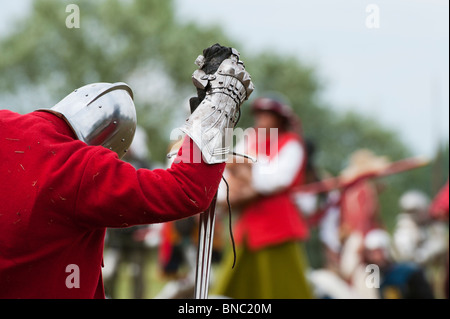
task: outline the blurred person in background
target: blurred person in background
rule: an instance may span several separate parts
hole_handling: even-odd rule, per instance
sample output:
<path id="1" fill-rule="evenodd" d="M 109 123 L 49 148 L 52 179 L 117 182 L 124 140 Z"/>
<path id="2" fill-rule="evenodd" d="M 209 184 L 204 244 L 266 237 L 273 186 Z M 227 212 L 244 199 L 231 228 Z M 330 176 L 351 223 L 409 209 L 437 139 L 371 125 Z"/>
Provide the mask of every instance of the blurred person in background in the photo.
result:
<path id="1" fill-rule="evenodd" d="M 237 151 L 255 156 L 259 160 L 255 163 L 227 163 L 227 177 L 230 187 L 230 201 L 239 211 L 234 228 L 237 247 L 236 267 L 231 269 L 231 256 L 224 259 L 221 276 L 217 279 L 214 291 L 216 295 L 240 299 L 245 298 L 267 299 L 272 298 L 306 299 L 313 297 L 305 275 L 307 267 L 306 255 L 298 243 L 307 239 L 309 234 L 307 226 L 291 197 L 290 190 L 296 185 L 303 183 L 306 164 L 306 149 L 299 128 L 299 122 L 288 103 L 277 97 L 263 97 L 255 100 L 252 105 L 255 124 L 254 134 L 246 141 L 240 141 L 236 147 Z"/>
<path id="2" fill-rule="evenodd" d="M 373 229 L 364 237 L 363 256 L 363 264 L 368 265 L 375 265 L 379 268 L 379 272 L 380 277 L 379 281 L 380 285 L 379 290 L 380 298 L 385 299 L 433 299 L 434 297 L 431 286 L 422 268 L 417 263 L 409 262 L 395 262 L 390 251 L 392 251 L 390 235 L 384 230 L 380 229 Z M 377 276 L 377 272 L 373 272 L 372 275 Z"/>
<path id="3" fill-rule="evenodd" d="M 382 225 L 379 209 L 379 199 L 380 185 L 370 177 L 372 177 L 386 169 L 390 164 L 388 159 L 382 156 L 378 156 L 368 149 L 360 149 L 351 154 L 349 165 L 340 173 L 340 179 L 343 185 L 341 189 L 340 208 L 340 235 L 343 240 L 353 233 L 358 232 L 364 236 L 372 229 Z"/>
<path id="4" fill-rule="evenodd" d="M 366 297 L 352 287 L 350 280 L 343 275 L 341 269 L 341 264 L 342 246 L 340 234 L 340 190 L 334 190 L 328 193 L 326 204 L 317 223 L 319 239 L 321 244 L 320 248 L 324 256 L 324 261 L 323 266 L 313 270 L 309 273 L 308 277 L 314 289 L 314 293 L 318 298 L 325 299 L 353 299 Z M 346 254 L 353 256 L 358 254 L 358 249 L 350 250 L 354 246 L 347 245 Z M 353 268 L 350 272 L 353 273 Z"/>
<path id="5" fill-rule="evenodd" d="M 162 278 L 168 281 L 155 297 L 157 299 L 194 299 L 197 259 L 199 220 L 197 216 L 187 218 L 172 222 L 164 223 L 161 230 L 158 264 Z M 223 245 L 222 234 L 222 224 L 219 216 L 216 216 L 216 221 L 214 231 L 214 238 L 211 264 L 213 265 L 220 263 Z M 215 280 L 215 268 L 211 268 L 211 281 Z"/>
<path id="6" fill-rule="evenodd" d="M 197 251 L 196 239 L 198 226 L 197 217 L 190 217 L 182 220 L 163 224 L 160 235 L 161 241 L 159 246 L 158 259 L 158 264 L 159 272 L 164 279 L 168 281 L 155 298 L 158 299 L 192 299 L 194 295 Z"/>
<path id="7" fill-rule="evenodd" d="M 421 191 L 415 190 L 410 190 L 403 194 L 399 201 L 401 212 L 397 217 L 397 219 L 393 234 L 393 247 L 396 260 L 404 262 L 409 261 L 414 262 L 425 268 L 428 279 L 433 283 L 436 295 L 439 289 L 441 285 L 444 269 L 444 262 L 447 255 L 448 245 L 448 232 L 447 227 L 444 222 L 432 219 L 429 213 L 430 201 L 429 197 Z"/>
<path id="8" fill-rule="evenodd" d="M 446 183 L 441 189 L 435 197 L 434 197 L 429 209 L 431 217 L 437 220 L 443 221 L 447 223 L 448 228 L 449 212 L 449 181 Z M 447 248 L 447 253 L 446 268 L 447 276 L 445 282 L 445 295 L 448 300 L 449 296 L 449 252 Z M 448 245 L 448 238 L 447 243 Z"/>
<path id="9" fill-rule="evenodd" d="M 342 277 L 323 274 L 314 279 L 321 291 L 325 296 L 340 299 L 434 299 L 432 288 L 423 269 L 416 262 L 396 262 L 392 255 L 391 237 L 388 232 L 380 228 L 374 228 L 366 233 L 364 237 L 359 233 L 352 234 L 347 240 L 341 251 L 341 269 Z"/>
<path id="10" fill-rule="evenodd" d="M 320 224 L 323 219 L 330 211 L 331 202 L 328 193 L 324 192 L 305 191 L 301 188 L 310 185 L 322 183 L 316 161 L 317 145 L 311 138 L 305 138 L 306 159 L 305 176 L 303 185 L 299 185 L 299 189 L 292 191 L 291 196 L 302 216 L 307 224 L 310 231 L 310 235 L 304 246 L 307 254 L 309 263 L 311 268 L 321 268 L 327 261 L 329 251 L 325 251 L 321 238 Z"/>
<path id="11" fill-rule="evenodd" d="M 372 178 L 386 169 L 389 165 L 387 158 L 376 155 L 368 149 L 359 149 L 350 155 L 349 164 L 342 171 L 337 179 L 338 189 L 330 189 L 324 211 L 319 222 L 319 234 L 325 254 L 325 267 L 314 271 L 310 275 L 310 279 L 321 298 L 334 298 L 338 299 L 359 298 L 366 298 L 373 299 L 378 297 L 376 292 L 366 287 L 365 282 L 366 272 L 361 263 L 362 259 L 362 247 L 366 234 L 375 228 L 383 227 L 379 212 L 379 202 L 378 202 L 380 187 Z"/>

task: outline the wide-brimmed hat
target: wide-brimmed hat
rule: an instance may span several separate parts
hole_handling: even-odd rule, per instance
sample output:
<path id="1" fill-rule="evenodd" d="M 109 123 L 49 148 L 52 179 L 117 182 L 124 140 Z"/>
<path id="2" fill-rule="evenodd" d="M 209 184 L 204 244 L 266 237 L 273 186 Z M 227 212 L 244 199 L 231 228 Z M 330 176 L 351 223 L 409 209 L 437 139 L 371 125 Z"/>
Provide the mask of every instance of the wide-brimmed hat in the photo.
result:
<path id="1" fill-rule="evenodd" d="M 345 181 L 351 181 L 363 176 L 379 173 L 387 169 L 390 164 L 390 162 L 388 158 L 384 156 L 378 156 L 374 154 L 371 150 L 365 149 L 361 149 L 354 152 L 350 157 L 349 165 L 340 173 L 340 178 Z"/>

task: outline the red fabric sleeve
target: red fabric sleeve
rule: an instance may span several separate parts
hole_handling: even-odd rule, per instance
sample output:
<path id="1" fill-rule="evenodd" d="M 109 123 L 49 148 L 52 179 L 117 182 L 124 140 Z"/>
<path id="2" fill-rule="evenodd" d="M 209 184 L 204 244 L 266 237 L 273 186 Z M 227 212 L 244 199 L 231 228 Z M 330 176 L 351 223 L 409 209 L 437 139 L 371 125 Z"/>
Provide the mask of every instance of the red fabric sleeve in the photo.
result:
<path id="1" fill-rule="evenodd" d="M 434 199 L 430 207 L 430 214 L 433 218 L 438 219 L 444 219 L 449 217 L 449 182 L 447 182 L 447 183 L 440 191 Z"/>
<path id="2" fill-rule="evenodd" d="M 373 228 L 377 226 L 378 212 L 378 195 L 374 185 L 367 181 L 362 180 L 343 191 L 341 203 L 341 224 L 343 228 L 351 232 L 358 231 L 365 234 Z"/>
<path id="3" fill-rule="evenodd" d="M 102 148 L 98 149 L 89 160 L 85 168 L 78 193 L 75 210 L 76 218 L 82 225 L 89 227 L 126 227 L 141 224 L 146 224 L 164 222 L 185 218 L 204 211 L 208 208 L 216 192 L 226 164 L 209 165 L 204 162 L 197 147 L 190 139 L 186 138 L 176 160 L 170 169 L 164 170 L 160 169 L 154 170 L 141 169 L 136 171 L 133 166 L 118 159 L 114 153 Z M 197 159 L 198 163 L 192 162 L 192 159 Z"/>

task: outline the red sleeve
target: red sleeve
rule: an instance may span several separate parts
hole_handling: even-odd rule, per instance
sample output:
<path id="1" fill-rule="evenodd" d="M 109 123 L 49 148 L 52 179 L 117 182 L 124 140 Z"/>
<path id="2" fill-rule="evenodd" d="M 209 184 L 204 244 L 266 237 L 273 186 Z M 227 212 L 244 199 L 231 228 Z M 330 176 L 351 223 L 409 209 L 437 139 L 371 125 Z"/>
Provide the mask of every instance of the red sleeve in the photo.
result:
<path id="1" fill-rule="evenodd" d="M 206 210 L 215 195 L 226 164 L 218 164 L 212 165 L 206 164 L 200 156 L 192 156 L 192 154 L 200 154 L 198 148 L 188 137 L 184 142 L 176 160 L 170 169 L 164 170 L 160 169 L 154 170 L 141 169 L 136 171 L 133 166 L 118 159 L 116 154 L 100 147 L 90 159 L 84 171 L 77 197 L 75 212 L 77 220 L 83 225 L 89 227 L 126 227 L 141 224 L 165 222 L 188 217 Z M 198 159 L 198 163 L 192 162 L 192 158 Z"/>
<path id="2" fill-rule="evenodd" d="M 440 219 L 448 218 L 449 214 L 449 182 L 447 182 L 447 183 L 440 191 L 434 199 L 430 207 L 430 213 L 433 218 Z"/>

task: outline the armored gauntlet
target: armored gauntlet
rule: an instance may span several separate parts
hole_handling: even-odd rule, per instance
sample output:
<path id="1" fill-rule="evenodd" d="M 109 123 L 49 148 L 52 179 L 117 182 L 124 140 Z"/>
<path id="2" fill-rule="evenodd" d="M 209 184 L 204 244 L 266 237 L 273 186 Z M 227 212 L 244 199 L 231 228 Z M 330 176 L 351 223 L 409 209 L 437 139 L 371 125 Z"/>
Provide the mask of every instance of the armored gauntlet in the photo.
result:
<path id="1" fill-rule="evenodd" d="M 204 160 L 209 164 L 222 163 L 226 161 L 231 151 L 233 131 L 239 117 L 240 107 L 244 101 L 248 99 L 254 88 L 250 75 L 246 70 L 237 50 L 230 48 L 224 48 L 218 44 L 204 51 L 202 55 L 197 58 L 196 63 L 199 69 L 194 72 L 192 78 L 198 92 L 198 97 L 191 99 L 191 107 L 192 113 L 181 130 L 189 136 L 197 145 L 202 152 Z"/>

